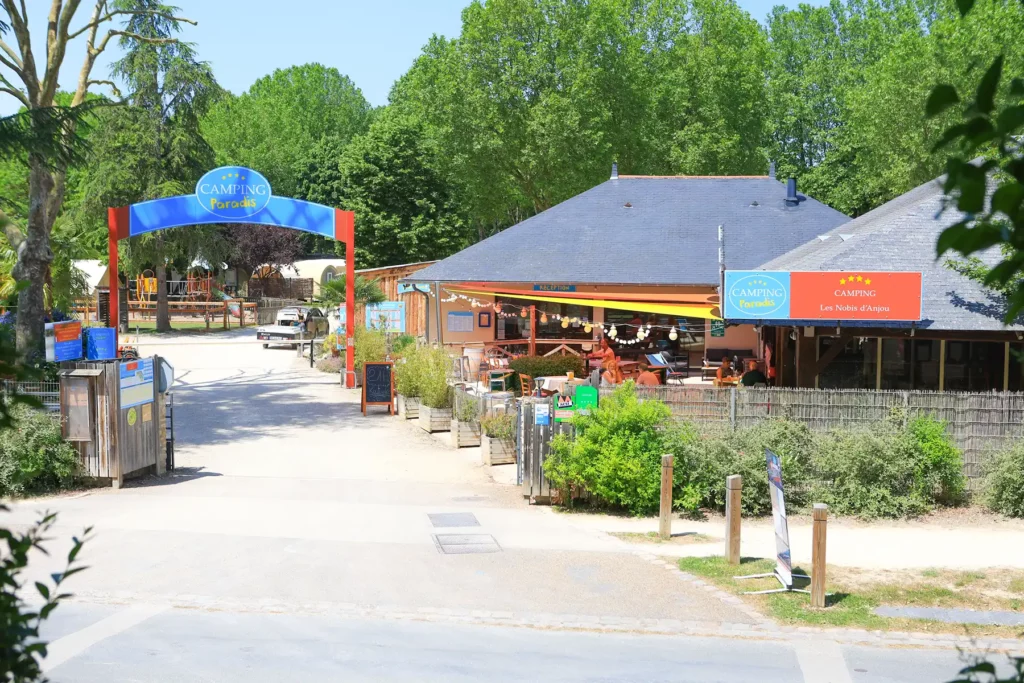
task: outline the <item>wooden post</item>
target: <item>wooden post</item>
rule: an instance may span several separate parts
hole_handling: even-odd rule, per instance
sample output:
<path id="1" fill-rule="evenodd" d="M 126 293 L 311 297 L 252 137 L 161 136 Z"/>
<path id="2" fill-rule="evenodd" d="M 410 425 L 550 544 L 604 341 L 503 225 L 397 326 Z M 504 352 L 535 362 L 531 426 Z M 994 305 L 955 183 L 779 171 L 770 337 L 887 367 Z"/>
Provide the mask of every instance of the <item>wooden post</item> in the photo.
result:
<path id="1" fill-rule="evenodd" d="M 827 504 L 814 504 L 813 509 L 812 563 L 811 578 L 811 607 L 816 608 L 824 608 L 826 595 L 826 544 L 828 509 Z"/>
<path id="2" fill-rule="evenodd" d="M 740 564 L 741 530 L 741 511 L 742 475 L 731 475 L 726 478 L 726 550 L 725 554 L 727 561 L 731 564 L 736 565 Z"/>
<path id="3" fill-rule="evenodd" d="M 229 305 L 226 299 L 223 304 L 223 328 L 228 331 L 229 328 Z"/>
<path id="4" fill-rule="evenodd" d="M 674 457 L 670 454 L 664 454 L 662 458 L 659 534 L 662 539 L 669 539 L 671 536 L 671 528 L 672 522 L 671 518 L 673 498 L 673 467 Z"/>
<path id="5" fill-rule="evenodd" d="M 529 313 L 530 329 L 529 343 L 528 346 L 530 356 L 536 355 L 536 306 L 531 304 Z"/>

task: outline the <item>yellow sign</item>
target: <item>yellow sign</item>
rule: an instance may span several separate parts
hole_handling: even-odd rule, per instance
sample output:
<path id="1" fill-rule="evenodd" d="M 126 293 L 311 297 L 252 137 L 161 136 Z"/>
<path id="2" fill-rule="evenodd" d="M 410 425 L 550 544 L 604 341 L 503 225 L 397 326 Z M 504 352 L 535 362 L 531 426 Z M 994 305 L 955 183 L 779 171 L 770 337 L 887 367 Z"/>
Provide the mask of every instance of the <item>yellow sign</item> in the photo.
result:
<path id="1" fill-rule="evenodd" d="M 152 403 L 142 404 L 142 422 L 148 422 L 152 421 Z"/>
<path id="2" fill-rule="evenodd" d="M 128 410 L 127 417 L 127 422 L 129 426 L 134 426 L 137 421 L 137 412 L 135 407 L 133 407 Z"/>

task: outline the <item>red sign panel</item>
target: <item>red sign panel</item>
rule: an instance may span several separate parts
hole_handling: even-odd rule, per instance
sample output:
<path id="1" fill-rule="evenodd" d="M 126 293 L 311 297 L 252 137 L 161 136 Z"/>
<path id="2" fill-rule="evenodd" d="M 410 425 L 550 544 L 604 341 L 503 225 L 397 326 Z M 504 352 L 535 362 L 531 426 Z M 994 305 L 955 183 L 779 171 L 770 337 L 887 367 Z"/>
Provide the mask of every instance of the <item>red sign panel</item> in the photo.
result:
<path id="1" fill-rule="evenodd" d="M 63 322 L 54 324 L 54 332 L 55 342 L 57 343 L 78 341 L 82 337 L 81 322 Z"/>
<path id="2" fill-rule="evenodd" d="M 851 271 L 847 272 L 790 272 L 791 303 L 790 308 L 790 319 L 917 321 L 921 319 L 922 275 L 918 272 L 878 272 Z"/>

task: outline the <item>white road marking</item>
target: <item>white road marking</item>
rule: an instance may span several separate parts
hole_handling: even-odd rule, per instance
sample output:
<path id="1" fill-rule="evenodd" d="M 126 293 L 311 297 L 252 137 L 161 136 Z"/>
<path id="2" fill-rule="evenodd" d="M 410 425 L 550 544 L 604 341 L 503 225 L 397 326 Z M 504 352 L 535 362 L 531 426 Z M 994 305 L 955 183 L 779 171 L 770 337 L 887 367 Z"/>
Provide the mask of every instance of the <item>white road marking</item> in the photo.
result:
<path id="1" fill-rule="evenodd" d="M 168 609 L 168 605 L 143 604 L 129 607 L 76 632 L 61 638 L 49 644 L 47 657 L 41 665 L 44 673 L 52 670 L 108 637 L 118 634 Z"/>
<path id="2" fill-rule="evenodd" d="M 805 683 L 851 683 L 851 677 L 840 646 L 837 642 L 830 640 L 809 640 L 794 640 L 793 645 Z"/>

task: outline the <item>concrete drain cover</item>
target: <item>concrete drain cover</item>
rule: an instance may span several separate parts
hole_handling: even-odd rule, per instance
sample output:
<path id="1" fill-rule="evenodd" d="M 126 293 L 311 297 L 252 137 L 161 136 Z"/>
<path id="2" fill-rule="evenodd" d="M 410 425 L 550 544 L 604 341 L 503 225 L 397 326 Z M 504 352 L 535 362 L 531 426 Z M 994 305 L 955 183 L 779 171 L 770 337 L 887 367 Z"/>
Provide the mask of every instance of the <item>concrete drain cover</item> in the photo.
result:
<path id="1" fill-rule="evenodd" d="M 445 554 L 468 554 L 501 552 L 501 549 L 494 537 L 488 534 L 434 534 L 433 539 L 439 551 Z"/>
<path id="2" fill-rule="evenodd" d="M 466 527 L 471 527 L 480 526 L 478 521 L 473 513 L 459 512 L 461 513 L 432 513 L 427 515 L 435 528 Z"/>

